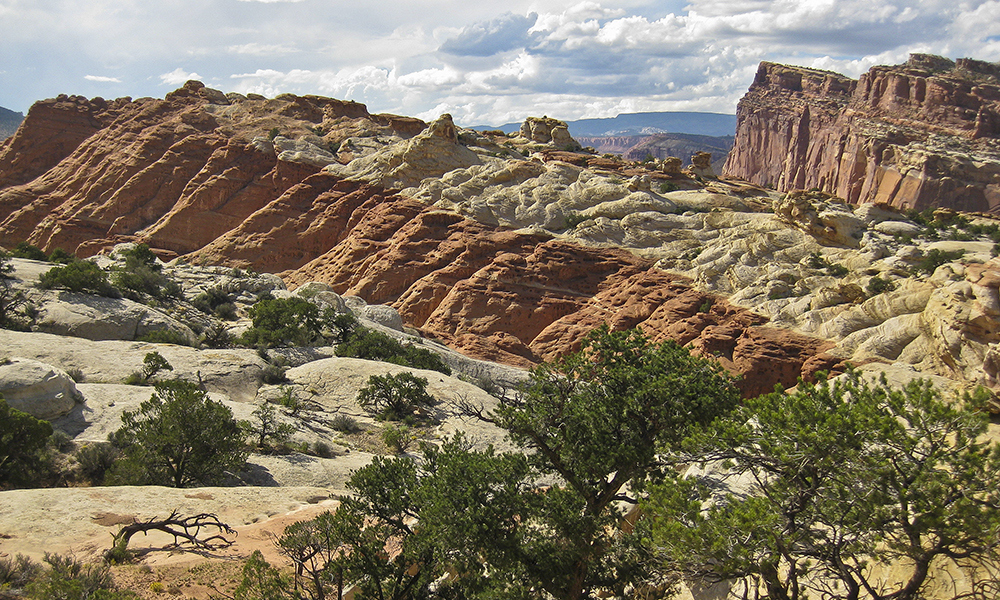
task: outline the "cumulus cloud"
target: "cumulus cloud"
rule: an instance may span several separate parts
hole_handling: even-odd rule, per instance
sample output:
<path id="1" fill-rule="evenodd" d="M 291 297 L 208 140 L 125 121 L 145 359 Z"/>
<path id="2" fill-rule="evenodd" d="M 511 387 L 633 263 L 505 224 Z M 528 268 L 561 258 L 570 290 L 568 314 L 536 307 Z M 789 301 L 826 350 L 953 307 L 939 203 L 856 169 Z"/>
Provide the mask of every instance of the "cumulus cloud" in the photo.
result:
<path id="1" fill-rule="evenodd" d="M 202 0 L 182 16 L 161 4 L 131 0 L 95 0 L 78 10 L 68 11 L 63 0 L 0 0 L 0 56 L 4 56 L 0 104 L 22 94 L 10 107 L 24 110 L 34 99 L 79 91 L 64 87 L 83 73 L 114 72 L 115 78 L 87 75 L 84 85 L 141 81 L 129 95 L 152 95 L 204 74 L 228 92 L 319 94 L 365 102 L 372 111 L 435 117 L 435 112 L 451 112 L 460 123 L 498 124 L 541 113 L 568 119 L 613 116 L 618 112 L 640 110 L 702 110 L 731 113 L 751 82 L 759 61 L 766 60 L 832 70 L 856 77 L 875 64 L 900 63 L 913 51 L 1000 61 L 1000 0 L 807 0 L 507 0 L 503 5 L 442 0 L 374 0 L 364 3 L 310 3 L 294 0 Z"/>
<path id="2" fill-rule="evenodd" d="M 443 52 L 459 55 L 487 56 L 523 47 L 530 41 L 529 29 L 537 19 L 537 15 L 533 13 L 523 16 L 507 13 L 484 23 L 478 23 L 462 29 L 457 35 L 446 40 L 439 48 Z"/>
<path id="3" fill-rule="evenodd" d="M 204 78 L 196 72 L 188 72 L 182 68 L 179 67 L 170 72 L 160 75 L 159 78 L 164 85 L 179 85 L 184 83 L 189 80 L 200 80 Z"/>
<path id="4" fill-rule="evenodd" d="M 85 75 L 83 79 L 90 81 L 98 82 L 117 83 L 121 83 L 121 80 L 119 78 L 103 76 Z"/>

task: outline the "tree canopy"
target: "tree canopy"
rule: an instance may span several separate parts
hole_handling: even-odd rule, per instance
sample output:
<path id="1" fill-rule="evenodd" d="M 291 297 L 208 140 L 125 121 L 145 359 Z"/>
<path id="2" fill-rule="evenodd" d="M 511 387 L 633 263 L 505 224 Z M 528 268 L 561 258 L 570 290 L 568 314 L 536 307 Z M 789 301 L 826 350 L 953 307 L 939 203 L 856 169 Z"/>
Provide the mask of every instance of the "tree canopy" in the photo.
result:
<path id="1" fill-rule="evenodd" d="M 419 458 L 377 458 L 348 481 L 355 495 L 325 520 L 285 531 L 289 555 L 322 539 L 327 558 L 312 570 L 343 573 L 369 596 L 382 600 L 421 598 L 446 570 L 458 574 L 435 593 L 444 596 L 585 598 L 599 591 L 619 593 L 640 578 L 647 568 L 619 504 L 635 504 L 634 492 L 667 465 L 683 438 L 732 408 L 739 398 L 735 386 L 715 363 L 692 355 L 676 343 L 653 344 L 637 331 L 614 332 L 602 327 L 586 339 L 580 351 L 558 362 L 536 368 L 521 393 L 503 399 L 494 412 L 468 405 L 468 411 L 507 430 L 512 440 L 529 452 L 497 453 L 490 449 L 475 450 L 460 436 L 439 447 L 425 446 Z M 309 551 L 292 558 L 298 565 L 323 553 Z M 401 550 L 386 562 L 386 540 Z M 332 578 L 318 575 L 312 578 L 314 588 Z"/>
<path id="2" fill-rule="evenodd" d="M 180 380 L 158 382 L 150 399 L 143 402 L 136 411 L 125 411 L 122 415 L 122 427 L 111 435 L 111 442 L 122 450 L 123 457 L 114 465 L 110 477 L 113 481 L 134 485 L 149 484 L 181 487 L 219 484 L 228 472 L 240 469 L 246 462 L 245 431 L 226 406 L 211 399 L 193 383 Z"/>
<path id="3" fill-rule="evenodd" d="M 793 394 L 773 393 L 751 400 L 715 428 L 712 436 L 702 439 L 703 450 L 728 461 L 729 476 L 742 476 L 744 485 L 723 494 L 716 489 L 722 474 L 706 480 L 675 478 L 655 487 L 648 506 L 650 538 L 667 570 L 692 578 L 711 581 L 736 580 L 747 593 L 764 590 L 767 598 L 792 600 L 828 595 L 846 599 L 907 600 L 918 598 L 936 563 L 971 564 L 1000 558 L 1000 446 L 981 440 L 989 419 L 968 396 L 963 406 L 945 402 L 928 381 L 914 381 L 902 389 L 893 389 L 883 379 L 873 385 L 853 371 L 840 380 L 800 385 Z M 894 564 L 894 580 L 885 582 L 878 576 Z"/>

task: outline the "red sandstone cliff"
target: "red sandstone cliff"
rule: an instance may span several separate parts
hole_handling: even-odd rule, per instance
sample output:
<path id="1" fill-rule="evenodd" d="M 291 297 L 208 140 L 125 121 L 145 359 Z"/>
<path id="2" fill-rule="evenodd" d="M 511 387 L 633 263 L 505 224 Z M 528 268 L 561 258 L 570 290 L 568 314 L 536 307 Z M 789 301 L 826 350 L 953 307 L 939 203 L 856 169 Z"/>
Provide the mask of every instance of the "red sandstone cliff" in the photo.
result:
<path id="1" fill-rule="evenodd" d="M 874 67 L 857 81 L 826 71 L 762 63 L 749 90 L 739 104 L 736 142 L 724 169 L 724 174 L 781 190 L 818 188 L 854 203 L 875 202 L 920 209 L 937 205 L 970 211 L 1000 211 L 1000 66 L 964 58 L 954 62 L 938 57 L 914 54 L 906 65 Z"/>

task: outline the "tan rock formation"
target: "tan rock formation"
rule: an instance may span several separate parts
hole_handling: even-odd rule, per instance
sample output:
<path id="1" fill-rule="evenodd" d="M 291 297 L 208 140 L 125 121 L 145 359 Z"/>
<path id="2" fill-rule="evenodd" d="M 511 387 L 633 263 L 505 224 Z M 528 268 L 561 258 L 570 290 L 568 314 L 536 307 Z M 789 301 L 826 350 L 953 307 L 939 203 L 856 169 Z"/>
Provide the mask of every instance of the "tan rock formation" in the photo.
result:
<path id="1" fill-rule="evenodd" d="M 912 55 L 908 64 L 874 67 L 857 81 L 834 73 L 762 62 L 752 86 L 739 105 L 736 142 L 723 173 L 781 190 L 818 188 L 854 203 L 874 202 L 921 209 L 931 206 L 946 206 L 969 211 L 990 211 L 1000 204 L 1000 66 L 964 58 L 956 62 L 925 55 Z"/>

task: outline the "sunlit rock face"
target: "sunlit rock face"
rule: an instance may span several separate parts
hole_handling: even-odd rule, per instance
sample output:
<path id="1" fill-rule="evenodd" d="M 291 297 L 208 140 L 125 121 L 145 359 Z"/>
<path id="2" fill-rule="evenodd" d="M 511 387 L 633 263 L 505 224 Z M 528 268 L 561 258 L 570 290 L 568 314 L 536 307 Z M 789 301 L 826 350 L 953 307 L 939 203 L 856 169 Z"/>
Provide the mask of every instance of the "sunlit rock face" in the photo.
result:
<path id="1" fill-rule="evenodd" d="M 857 81 L 832 72 L 762 62 L 753 83 L 739 105 L 736 142 L 723 171 L 727 174 L 782 191 L 817 188 L 855 203 L 874 202 L 909 208 L 940 206 L 969 211 L 994 211 L 1000 201 L 1000 65 L 969 59 L 951 60 L 927 55 L 912 55 L 907 64 L 874 67 Z"/>

